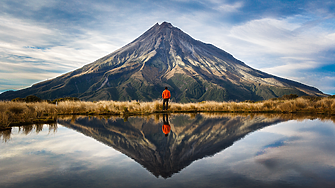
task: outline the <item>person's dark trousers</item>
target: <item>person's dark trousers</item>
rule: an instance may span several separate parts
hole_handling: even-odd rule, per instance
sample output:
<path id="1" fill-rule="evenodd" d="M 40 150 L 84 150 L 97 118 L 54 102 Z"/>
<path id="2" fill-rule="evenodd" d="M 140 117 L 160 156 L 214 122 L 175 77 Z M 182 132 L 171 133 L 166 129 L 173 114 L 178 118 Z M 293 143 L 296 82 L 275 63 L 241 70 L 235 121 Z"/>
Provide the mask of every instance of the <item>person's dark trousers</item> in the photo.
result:
<path id="1" fill-rule="evenodd" d="M 163 110 L 167 110 L 168 108 L 168 100 L 170 99 L 163 99 Z"/>
<path id="2" fill-rule="evenodd" d="M 165 125 L 169 125 L 168 116 L 167 114 L 163 114 L 163 124 Z"/>

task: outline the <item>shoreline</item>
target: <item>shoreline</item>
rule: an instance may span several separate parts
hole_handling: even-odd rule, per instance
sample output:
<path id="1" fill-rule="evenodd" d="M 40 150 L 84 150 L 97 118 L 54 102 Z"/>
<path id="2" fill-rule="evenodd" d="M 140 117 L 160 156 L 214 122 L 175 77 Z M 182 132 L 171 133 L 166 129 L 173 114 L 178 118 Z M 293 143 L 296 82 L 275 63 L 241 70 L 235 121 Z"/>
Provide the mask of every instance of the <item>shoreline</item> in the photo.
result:
<path id="1" fill-rule="evenodd" d="M 306 117 L 310 116 L 317 117 L 322 116 L 323 118 L 328 117 L 330 120 L 333 116 L 335 120 L 335 114 L 327 113 L 321 112 L 323 113 L 309 112 L 300 111 L 294 112 L 289 112 L 267 111 L 174 111 L 168 110 L 164 111 L 163 110 L 159 111 L 156 111 L 148 113 L 139 112 L 123 113 L 68 113 L 58 114 L 52 117 L 48 116 L 41 118 L 27 120 L 19 122 L 11 122 L 8 126 L 4 127 L 0 127 L 0 131 L 4 131 L 9 130 L 13 127 L 17 126 L 21 126 L 37 124 L 46 124 L 57 123 L 57 119 L 63 116 L 109 116 L 109 117 L 113 116 L 117 116 L 121 118 L 126 118 L 134 116 L 145 116 L 166 114 L 206 114 L 211 115 L 209 114 L 226 115 L 250 115 L 254 116 L 261 115 L 271 115 L 280 117 L 283 116 L 294 116 L 296 115 L 300 117 Z"/>
<path id="2" fill-rule="evenodd" d="M 206 101 L 195 103 L 180 103 L 170 102 L 169 110 L 162 110 L 162 101 L 158 100 L 150 102 L 126 101 L 102 101 L 96 102 L 74 101 L 67 101 L 59 102 L 58 105 L 52 104 L 45 102 L 38 102 L 32 103 L 5 101 L 0 101 L 0 130 L 4 130 L 8 127 L 23 124 L 27 124 L 56 122 L 57 116 L 66 115 L 79 115 L 98 116 L 102 115 L 117 116 L 127 116 L 146 115 L 170 113 L 219 113 L 258 114 L 304 114 L 309 115 L 318 114 L 322 115 L 335 116 L 335 98 L 328 98 L 326 97 L 316 101 L 300 97 L 296 99 L 284 100 L 268 100 L 256 102 L 224 102 Z"/>

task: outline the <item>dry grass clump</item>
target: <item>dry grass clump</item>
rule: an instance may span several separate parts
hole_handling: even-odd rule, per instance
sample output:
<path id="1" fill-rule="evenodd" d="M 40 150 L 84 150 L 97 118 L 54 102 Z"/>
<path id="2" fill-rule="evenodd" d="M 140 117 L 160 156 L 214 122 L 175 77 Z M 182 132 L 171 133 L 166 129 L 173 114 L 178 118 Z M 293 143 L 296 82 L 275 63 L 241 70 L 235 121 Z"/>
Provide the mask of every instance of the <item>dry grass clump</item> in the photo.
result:
<path id="1" fill-rule="evenodd" d="M 322 98 L 318 100 L 311 100 L 307 98 L 299 97 L 299 98 L 287 100 L 267 100 L 254 103 L 238 102 L 215 102 L 211 101 L 207 102 L 195 103 L 182 104 L 180 108 L 184 111 L 190 111 L 194 110 L 201 111 L 212 111 L 235 112 L 269 112 L 292 113 L 297 112 L 316 113 L 320 113 L 335 114 L 335 98 Z M 175 110 L 172 107 L 171 110 Z"/>
<path id="2" fill-rule="evenodd" d="M 136 112 L 151 113 L 158 110 L 162 109 L 162 102 L 158 101 L 148 102 L 142 102 L 140 103 L 136 101 L 132 101 L 128 102 L 128 101 L 123 102 L 119 101 L 98 101 L 100 102 L 96 103 L 97 107 L 95 113 L 109 112 L 117 114 L 132 113 Z"/>
<path id="3" fill-rule="evenodd" d="M 271 104 L 275 106 L 274 111 L 285 112 L 298 112 L 319 113 L 323 113 L 334 114 L 335 112 L 335 107 L 334 109 L 335 103 L 335 99 L 329 98 L 323 98 L 319 100 L 311 100 L 303 98 L 297 98 L 297 99 L 281 101 L 274 101 L 274 104 Z"/>
<path id="4" fill-rule="evenodd" d="M 33 103 L 11 102 L 0 102 L 0 128 L 4 128 L 9 126 L 10 124 L 21 123 L 29 123 L 37 119 L 42 117 L 47 114 L 55 114 L 57 113 L 57 109 L 55 109 L 54 105 L 50 104 L 46 102 L 34 103 Z"/>

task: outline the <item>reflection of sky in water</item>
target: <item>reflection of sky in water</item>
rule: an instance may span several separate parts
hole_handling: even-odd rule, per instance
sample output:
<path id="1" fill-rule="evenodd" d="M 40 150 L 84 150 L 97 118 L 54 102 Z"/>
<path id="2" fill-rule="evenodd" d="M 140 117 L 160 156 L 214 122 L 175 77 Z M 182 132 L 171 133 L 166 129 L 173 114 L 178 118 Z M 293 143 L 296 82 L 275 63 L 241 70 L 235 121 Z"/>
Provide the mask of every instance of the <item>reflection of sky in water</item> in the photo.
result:
<path id="1" fill-rule="evenodd" d="M 167 179 L 156 178 L 139 164 L 125 155 L 93 139 L 68 128 L 59 126 L 56 132 L 50 132 L 46 127 L 39 133 L 32 132 L 27 135 L 18 132 L 17 128 L 13 129 L 10 142 L 0 144 L 0 187 L 78 187 L 169 187 L 173 186 L 180 187 L 236 187 L 240 186 L 251 187 L 335 187 L 335 139 L 334 135 L 335 125 L 331 122 L 322 122 L 318 120 L 306 120 L 301 122 L 289 121 L 270 126 L 249 134 L 241 140 L 237 141 L 230 147 L 210 157 L 195 161 L 180 172 Z"/>

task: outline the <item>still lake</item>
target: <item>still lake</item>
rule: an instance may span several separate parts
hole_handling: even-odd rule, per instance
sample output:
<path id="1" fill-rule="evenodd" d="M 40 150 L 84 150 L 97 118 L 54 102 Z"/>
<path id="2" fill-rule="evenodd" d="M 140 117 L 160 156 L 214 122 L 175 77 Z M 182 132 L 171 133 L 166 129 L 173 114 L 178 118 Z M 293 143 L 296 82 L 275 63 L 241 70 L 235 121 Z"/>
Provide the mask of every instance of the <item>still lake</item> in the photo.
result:
<path id="1" fill-rule="evenodd" d="M 171 114 L 142 117 L 130 117 L 126 119 L 115 117 L 66 117 L 58 119 L 57 123 L 52 125 L 37 125 L 13 127 L 11 131 L 1 132 L 0 155 L 0 187 L 143 187 L 335 187 L 335 125 L 333 120 L 307 117 L 292 118 L 261 115 L 207 114 Z"/>

